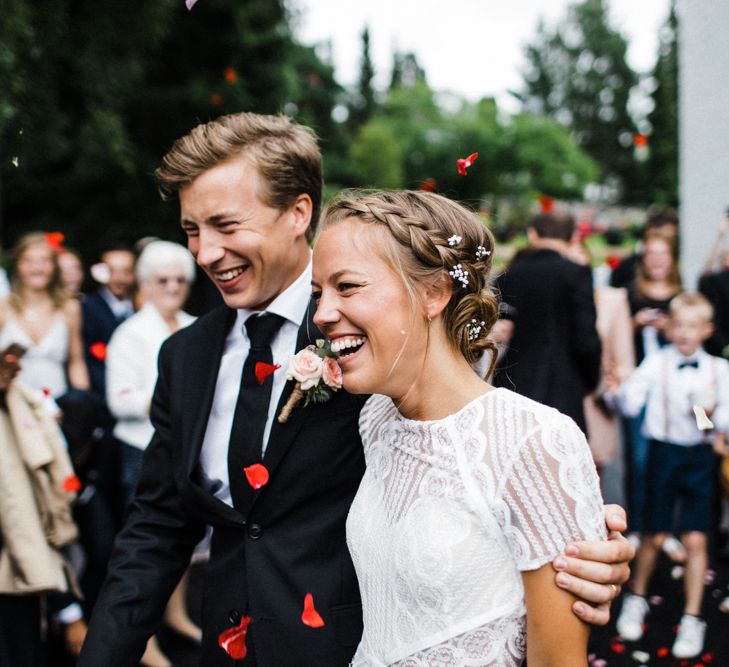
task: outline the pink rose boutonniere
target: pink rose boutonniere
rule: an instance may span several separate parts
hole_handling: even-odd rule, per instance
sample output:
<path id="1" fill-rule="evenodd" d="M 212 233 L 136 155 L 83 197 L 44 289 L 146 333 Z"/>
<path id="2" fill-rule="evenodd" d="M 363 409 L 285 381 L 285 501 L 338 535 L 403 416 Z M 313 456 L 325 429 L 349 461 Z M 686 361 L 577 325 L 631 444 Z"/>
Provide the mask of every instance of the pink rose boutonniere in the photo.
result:
<path id="1" fill-rule="evenodd" d="M 293 391 L 278 417 L 278 423 L 286 423 L 294 407 L 304 398 L 304 405 L 311 403 L 323 403 L 330 399 L 333 393 L 342 387 L 342 372 L 336 360 L 338 355 L 332 351 L 330 343 L 319 338 L 314 345 L 310 345 L 300 351 L 290 359 L 286 375 L 287 380 L 295 380 L 296 384 Z"/>

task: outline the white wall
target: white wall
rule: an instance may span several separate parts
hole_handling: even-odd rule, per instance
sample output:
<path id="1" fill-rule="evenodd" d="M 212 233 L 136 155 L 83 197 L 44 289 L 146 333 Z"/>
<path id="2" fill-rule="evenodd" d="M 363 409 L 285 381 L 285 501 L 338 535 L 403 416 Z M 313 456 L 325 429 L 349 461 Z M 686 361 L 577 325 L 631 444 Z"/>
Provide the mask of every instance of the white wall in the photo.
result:
<path id="1" fill-rule="evenodd" d="M 679 161 L 682 247 L 681 256 L 683 278 L 687 288 L 694 288 L 729 203 L 729 0 L 679 0 Z"/>

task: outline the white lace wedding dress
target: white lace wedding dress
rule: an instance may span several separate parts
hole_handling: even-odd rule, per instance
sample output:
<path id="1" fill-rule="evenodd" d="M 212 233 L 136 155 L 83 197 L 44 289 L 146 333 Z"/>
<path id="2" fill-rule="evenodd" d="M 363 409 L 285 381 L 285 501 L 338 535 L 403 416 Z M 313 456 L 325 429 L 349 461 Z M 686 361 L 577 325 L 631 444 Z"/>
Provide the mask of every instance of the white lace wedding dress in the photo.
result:
<path id="1" fill-rule="evenodd" d="M 347 519 L 347 540 L 358 575 L 363 602 L 364 634 L 352 663 L 355 667 L 394 665 L 398 667 L 480 667 L 521 665 L 525 655 L 525 602 L 520 571 L 536 569 L 552 560 L 571 539 L 606 537 L 597 475 L 583 434 L 571 420 L 554 410 L 500 387 L 477 398 L 454 414 L 438 421 L 414 421 L 403 418 L 389 398 L 376 395 L 367 400 L 359 421 L 368 466 Z"/>

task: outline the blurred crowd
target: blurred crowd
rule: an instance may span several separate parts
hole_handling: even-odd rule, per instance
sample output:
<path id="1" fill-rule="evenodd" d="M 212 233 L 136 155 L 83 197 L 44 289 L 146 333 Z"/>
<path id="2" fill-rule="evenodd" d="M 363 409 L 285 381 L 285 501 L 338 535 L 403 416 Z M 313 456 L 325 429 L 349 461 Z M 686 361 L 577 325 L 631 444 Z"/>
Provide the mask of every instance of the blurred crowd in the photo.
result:
<path id="1" fill-rule="evenodd" d="M 68 653 L 69 665 L 83 643 L 88 619 L 105 576 L 114 538 L 132 501 L 144 451 L 153 431 L 148 412 L 157 375 L 156 356 L 165 338 L 194 321 L 186 306 L 199 316 L 219 302 L 215 291 L 205 280 L 188 302 L 196 275 L 195 261 L 183 245 L 146 238 L 133 247 L 117 244 L 106 247 L 88 273 L 80 256 L 56 233 L 32 233 L 21 238 L 11 252 L 10 274 L 0 273 L 0 665 L 45 665 L 47 649 Z M 650 210 L 637 251 L 606 272 L 606 266 L 594 268 L 586 242 L 569 217 L 547 213 L 536 216 L 529 228 L 529 245 L 512 260 L 496 283 L 502 297 L 501 318 L 492 334 L 501 349 L 494 381 L 568 413 L 585 431 L 600 475 L 606 502 L 617 502 L 628 508 L 630 531 L 645 565 L 661 551 L 677 562 L 695 561 L 706 550 L 706 540 L 685 540 L 687 532 L 708 534 L 722 555 L 729 556 L 729 504 L 719 489 L 719 467 L 726 454 L 724 411 L 729 391 L 723 392 L 727 362 L 710 362 L 729 355 L 729 245 L 729 215 L 722 225 L 696 292 L 685 292 L 678 269 L 679 219 L 671 210 Z M 710 447 L 704 467 L 710 474 L 706 503 L 693 507 L 692 525 L 683 524 L 671 513 L 659 527 L 649 508 L 655 500 L 655 443 L 658 439 L 688 449 Z M 186 610 L 186 580 L 184 576 L 168 605 L 165 622 L 178 633 L 197 642 L 201 633 Z M 665 379 L 641 380 L 652 360 L 674 348 L 689 361 L 688 374 L 666 384 Z M 706 320 L 692 351 L 678 331 L 687 313 Z M 146 649 L 144 665 L 171 665 L 153 636 Z M 666 500 L 687 506 L 696 500 L 689 493 Z M 688 613 L 701 623 L 701 598 Z M 206 558 L 204 540 L 192 560 Z M 700 416 L 715 422 L 713 430 L 702 426 Z M 626 622 L 626 639 L 635 639 L 632 625 Z M 657 404 L 664 411 L 659 418 L 651 414 Z M 651 567 L 643 567 L 643 579 L 650 576 Z M 63 664 L 56 654 L 49 664 Z"/>
<path id="2" fill-rule="evenodd" d="M 0 665 L 63 664 L 59 654 L 65 652 L 70 660 L 79 653 L 86 631 L 86 623 L 103 583 L 115 536 L 132 501 L 144 451 L 153 432 L 148 413 L 157 374 L 156 357 L 165 338 L 196 319 L 183 310 L 195 278 L 195 263 L 189 251 L 179 244 L 148 238 L 133 247 L 118 243 L 105 248 L 87 276 L 79 253 L 63 245 L 59 233 L 32 233 L 21 238 L 11 253 L 11 278 L 0 281 L 0 344 L 5 382 L 0 377 L 3 463 L 8 456 L 15 465 L 1 474 L 0 509 L 2 515 L 0 581 Z M 190 619 L 185 606 L 185 577 L 167 605 L 166 623 L 180 634 L 197 641 L 201 631 Z M 144 662 L 151 666 L 171 664 L 152 637 Z M 85 295 L 81 287 L 92 280 L 97 289 Z M 206 555 L 203 543 L 195 557 Z"/>

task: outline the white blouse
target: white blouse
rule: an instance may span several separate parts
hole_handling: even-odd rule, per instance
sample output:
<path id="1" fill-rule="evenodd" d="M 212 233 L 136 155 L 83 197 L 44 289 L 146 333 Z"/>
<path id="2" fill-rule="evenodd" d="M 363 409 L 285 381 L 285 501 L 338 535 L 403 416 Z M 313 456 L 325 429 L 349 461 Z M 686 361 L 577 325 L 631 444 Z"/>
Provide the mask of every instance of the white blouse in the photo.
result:
<path id="1" fill-rule="evenodd" d="M 525 657 L 525 603 L 521 571 L 537 569 L 559 555 L 570 540 L 606 538 L 598 478 L 584 435 L 567 416 L 503 388 L 488 391 L 445 419 L 417 422 L 402 417 L 389 397 L 375 395 L 368 400 L 359 418 L 367 468 L 347 519 L 347 539 L 358 576 L 363 603 L 364 633 L 352 663 L 355 667 L 393 665 L 400 667 L 476 667 L 520 665 Z"/>
<path id="2" fill-rule="evenodd" d="M 162 344 L 171 334 L 170 328 L 153 305 L 149 303 L 115 329 L 107 348 L 106 365 L 106 386 L 108 407 L 117 420 L 113 433 L 119 440 L 140 449 L 146 448 L 154 432 L 149 416 L 151 400 L 158 375 L 157 358 Z M 180 328 L 187 326 L 196 318 L 181 310 L 175 317 Z"/>

